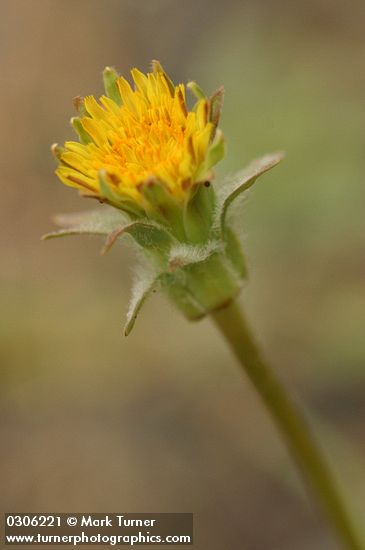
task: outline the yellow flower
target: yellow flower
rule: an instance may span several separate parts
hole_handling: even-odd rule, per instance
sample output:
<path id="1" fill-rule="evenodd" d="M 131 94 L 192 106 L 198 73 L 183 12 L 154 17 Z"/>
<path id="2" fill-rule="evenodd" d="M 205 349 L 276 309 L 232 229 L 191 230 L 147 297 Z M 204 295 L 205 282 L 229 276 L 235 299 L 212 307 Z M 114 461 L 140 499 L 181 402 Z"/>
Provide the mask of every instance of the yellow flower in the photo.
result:
<path id="1" fill-rule="evenodd" d="M 218 127 L 224 89 L 219 89 L 210 97 L 206 97 L 197 84 L 191 81 L 187 86 L 197 99 L 190 111 L 186 102 L 184 84 L 174 85 L 157 61 L 153 61 L 151 73 L 144 74 L 136 69 L 131 70 L 134 87 L 112 69 L 106 68 L 103 74 L 106 93 L 98 101 L 92 96 L 76 98 L 75 103 L 79 116 L 70 120 L 81 141 L 67 141 L 63 147 L 54 145 L 53 150 L 60 163 L 56 173 L 65 184 L 79 189 L 82 195 L 96 198 L 110 205 L 89 212 L 57 218 L 61 229 L 43 237 L 49 238 L 80 234 L 105 235 L 106 239 L 103 251 L 107 251 L 123 235 L 128 234 L 144 252 L 147 263 L 142 267 L 134 289 L 126 326 L 126 335 L 132 329 L 137 315 L 148 296 L 158 288 L 162 288 L 179 309 L 190 319 L 197 319 L 225 306 L 237 296 L 247 275 L 246 264 L 239 237 L 231 226 L 228 212 L 232 203 L 254 184 L 258 177 L 281 161 L 282 154 L 266 155 L 232 178 L 227 178 L 216 185 L 209 185 L 213 177 L 212 168 L 224 155 L 224 138 Z"/>
<path id="2" fill-rule="evenodd" d="M 73 120 L 73 126 L 78 131 L 81 142 L 67 141 L 63 148 L 56 148 L 60 164 L 56 172 L 63 183 L 81 190 L 84 194 L 95 196 L 120 208 L 125 204 L 132 204 L 144 211 L 148 211 L 143 186 L 152 182 L 159 182 L 177 203 L 186 202 L 197 184 L 212 179 L 211 167 L 223 156 L 223 141 L 221 133 L 216 130 L 217 118 L 214 113 L 214 98 L 206 98 L 194 83 L 190 86 L 199 98 L 191 111 L 187 109 L 184 84 L 174 86 L 158 62 L 153 62 L 153 72 L 145 74 L 136 69 L 131 70 L 134 87 L 108 67 L 104 73 L 107 94 L 100 97 L 99 102 L 91 95 L 82 101 L 82 116 Z"/>

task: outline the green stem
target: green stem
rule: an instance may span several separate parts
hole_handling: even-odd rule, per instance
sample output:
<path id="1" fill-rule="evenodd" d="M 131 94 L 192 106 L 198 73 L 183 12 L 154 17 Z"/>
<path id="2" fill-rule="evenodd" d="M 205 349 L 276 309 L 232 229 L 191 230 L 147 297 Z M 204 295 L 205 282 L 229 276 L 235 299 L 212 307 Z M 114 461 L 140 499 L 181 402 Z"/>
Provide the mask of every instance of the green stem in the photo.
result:
<path id="1" fill-rule="evenodd" d="M 212 313 L 213 319 L 243 367 L 246 373 L 264 402 L 285 440 L 293 458 L 297 464 L 303 477 L 310 487 L 314 495 L 321 504 L 338 536 L 342 541 L 344 548 L 352 550 L 364 550 L 365 546 L 354 525 L 352 518 L 339 493 L 334 480 L 327 464 L 311 434 L 309 428 L 284 388 L 274 375 L 273 371 L 267 366 L 262 358 L 246 321 L 235 301 L 226 307 Z"/>

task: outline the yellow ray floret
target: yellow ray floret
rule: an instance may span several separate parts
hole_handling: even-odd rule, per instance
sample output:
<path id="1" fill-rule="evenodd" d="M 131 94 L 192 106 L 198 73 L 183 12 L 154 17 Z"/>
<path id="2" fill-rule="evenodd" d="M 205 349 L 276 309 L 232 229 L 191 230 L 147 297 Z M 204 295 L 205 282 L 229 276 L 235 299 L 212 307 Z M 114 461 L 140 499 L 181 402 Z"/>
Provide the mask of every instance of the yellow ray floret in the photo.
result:
<path id="1" fill-rule="evenodd" d="M 183 201 L 192 184 L 203 181 L 211 176 L 210 169 L 213 163 L 211 152 L 216 146 L 215 127 L 211 120 L 209 98 L 200 98 L 191 112 L 187 110 L 184 85 L 174 86 L 161 68 L 145 75 L 136 69 L 131 70 L 134 88 L 122 77 L 115 78 L 115 95 L 101 96 L 99 102 L 92 96 L 85 97 L 83 104 L 84 115 L 78 121 L 82 143 L 71 141 L 65 143 L 64 148 L 59 150 L 60 164 L 56 172 L 62 182 L 86 192 L 103 197 L 103 191 L 100 187 L 100 174 L 102 173 L 114 196 L 121 200 L 127 200 L 139 203 L 143 200 L 140 189 L 144 182 L 154 180 L 161 182 L 176 200 Z"/>

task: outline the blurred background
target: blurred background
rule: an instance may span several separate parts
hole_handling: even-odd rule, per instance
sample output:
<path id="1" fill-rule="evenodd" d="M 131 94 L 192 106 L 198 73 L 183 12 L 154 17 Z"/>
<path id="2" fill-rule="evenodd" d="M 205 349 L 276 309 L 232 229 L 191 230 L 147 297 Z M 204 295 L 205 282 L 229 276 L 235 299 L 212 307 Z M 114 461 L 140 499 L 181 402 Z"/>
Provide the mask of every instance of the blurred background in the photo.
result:
<path id="1" fill-rule="evenodd" d="M 240 211 L 251 278 L 240 298 L 272 364 L 306 410 L 342 484 L 363 522 L 365 503 L 365 214 L 365 70 L 365 3 L 355 0 L 349 5 L 338 0 L 279 1 L 191 0 L 1 0 L 1 133 L 1 324 L 0 339 L 1 385 L 1 502 L 3 511 L 136 512 L 195 512 L 195 547 L 200 550 L 240 549 L 251 550 L 330 550 L 339 548 L 318 511 L 307 497 L 273 425 L 209 320 L 190 325 L 158 294 L 147 304 L 130 337 L 124 339 L 122 330 L 136 258 L 127 238 L 103 258 L 99 255 L 101 240 L 78 237 L 41 243 L 40 235 L 52 229 L 52 215 L 95 207 L 57 181 L 49 146 L 73 136 L 68 120 L 73 114 L 73 96 L 102 93 L 101 70 L 110 64 L 126 75 L 133 65 L 147 71 L 151 58 L 159 59 L 176 82 L 194 79 L 209 93 L 224 83 L 226 93 L 222 124 L 229 149 L 217 172 L 233 171 L 268 151 L 286 150 L 285 162 L 260 180 Z"/>

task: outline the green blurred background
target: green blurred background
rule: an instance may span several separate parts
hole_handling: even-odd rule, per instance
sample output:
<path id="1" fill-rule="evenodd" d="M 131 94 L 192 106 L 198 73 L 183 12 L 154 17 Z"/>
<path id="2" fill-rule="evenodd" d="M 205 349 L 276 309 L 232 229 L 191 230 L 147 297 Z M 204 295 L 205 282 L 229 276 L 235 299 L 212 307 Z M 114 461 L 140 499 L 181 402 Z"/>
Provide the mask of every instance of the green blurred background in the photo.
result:
<path id="1" fill-rule="evenodd" d="M 209 320 L 190 325 L 157 294 L 146 306 L 130 338 L 123 338 L 122 329 L 136 257 L 128 238 L 102 259 L 99 240 L 79 237 L 40 243 L 40 235 L 52 229 L 51 215 L 95 207 L 56 181 L 49 145 L 72 137 L 68 121 L 73 114 L 72 96 L 101 93 L 101 70 L 109 64 L 126 74 L 133 65 L 147 71 L 151 58 L 160 59 L 175 81 L 197 80 L 208 93 L 224 83 L 226 94 L 222 125 L 229 147 L 218 173 L 239 169 L 252 158 L 274 150 L 286 150 L 286 162 L 262 178 L 239 212 L 250 266 L 250 280 L 241 297 L 268 356 L 279 373 L 312 416 L 318 435 L 363 521 L 365 509 L 365 217 L 365 71 L 365 2 L 262 0 L 179 0 L 1 0 L 1 219 L 1 442 L 1 499 L 3 511 L 140 512 L 194 511 L 197 550 L 330 550 L 338 548 L 323 519 L 306 496 L 274 427 Z"/>

